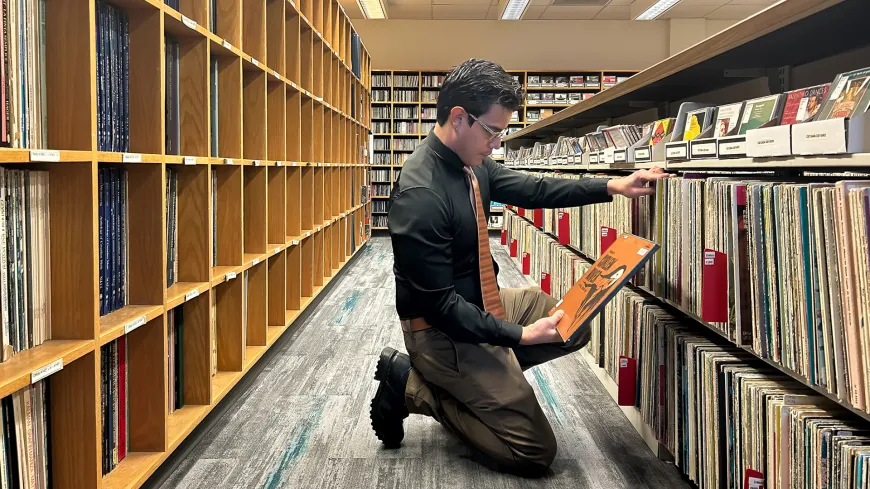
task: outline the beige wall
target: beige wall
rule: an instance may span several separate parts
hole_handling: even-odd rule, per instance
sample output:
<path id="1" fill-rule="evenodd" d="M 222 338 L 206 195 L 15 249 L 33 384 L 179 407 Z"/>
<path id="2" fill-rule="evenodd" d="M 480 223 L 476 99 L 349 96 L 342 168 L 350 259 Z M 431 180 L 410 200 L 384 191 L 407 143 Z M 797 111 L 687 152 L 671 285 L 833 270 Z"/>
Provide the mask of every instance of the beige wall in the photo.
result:
<path id="1" fill-rule="evenodd" d="M 354 24 L 372 56 L 373 69 L 406 69 L 410 70 L 447 69 L 470 57 L 490 59 L 501 64 L 507 69 L 548 70 L 572 69 L 613 70 L 641 70 L 669 56 L 669 23 L 665 21 L 640 22 L 624 21 L 540 21 L 536 20 L 512 22 L 494 20 L 478 21 L 398 20 L 378 21 L 355 20 Z M 448 27 L 453 31 L 447 34 Z"/>

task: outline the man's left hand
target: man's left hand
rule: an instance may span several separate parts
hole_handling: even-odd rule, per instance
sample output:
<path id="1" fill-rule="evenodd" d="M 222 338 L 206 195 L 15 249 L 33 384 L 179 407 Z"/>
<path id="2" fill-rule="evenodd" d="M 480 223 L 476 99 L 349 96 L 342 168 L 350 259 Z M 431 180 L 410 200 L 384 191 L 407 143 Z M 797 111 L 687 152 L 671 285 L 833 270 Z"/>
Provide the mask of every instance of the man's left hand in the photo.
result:
<path id="1" fill-rule="evenodd" d="M 639 170 L 628 176 L 609 180 L 607 186 L 609 195 L 622 195 L 629 198 L 634 198 L 642 196 L 651 195 L 655 194 L 655 181 L 665 178 L 671 177 L 673 175 L 665 173 L 663 169 L 655 167 L 649 170 Z"/>

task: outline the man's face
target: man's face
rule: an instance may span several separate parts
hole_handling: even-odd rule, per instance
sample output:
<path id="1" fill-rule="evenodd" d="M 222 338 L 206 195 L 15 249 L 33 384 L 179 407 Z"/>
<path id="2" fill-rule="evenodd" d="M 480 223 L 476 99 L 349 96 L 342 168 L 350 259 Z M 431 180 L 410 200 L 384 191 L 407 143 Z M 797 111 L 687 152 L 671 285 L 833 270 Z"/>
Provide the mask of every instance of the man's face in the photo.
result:
<path id="1" fill-rule="evenodd" d="M 465 120 L 458 124 L 456 130 L 457 141 L 456 146 L 457 153 L 467 166 L 478 166 L 482 164 L 484 159 L 490 155 L 493 150 L 501 147 L 501 138 L 493 135 L 498 135 L 507 127 L 513 112 L 497 104 L 492 106 L 486 113 L 476 118 L 465 111 L 464 116 Z M 469 120 L 473 123 L 468 125 Z"/>

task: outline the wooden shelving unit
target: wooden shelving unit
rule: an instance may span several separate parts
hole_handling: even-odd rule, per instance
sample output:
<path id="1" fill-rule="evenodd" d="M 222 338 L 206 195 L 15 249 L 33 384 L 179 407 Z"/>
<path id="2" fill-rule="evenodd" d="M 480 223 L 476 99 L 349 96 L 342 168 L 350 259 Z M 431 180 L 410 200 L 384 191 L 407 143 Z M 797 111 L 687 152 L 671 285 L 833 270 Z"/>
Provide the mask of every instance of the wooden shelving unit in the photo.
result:
<path id="1" fill-rule="evenodd" d="M 50 180 L 50 301 L 51 339 L 0 362 L 0 398 L 29 386 L 33 373 L 47 366 L 63 367 L 46 378 L 50 388 L 50 468 L 54 488 L 131 489 L 140 487 L 292 324 L 367 241 L 370 202 L 360 200 L 360 189 L 369 179 L 363 155 L 370 137 L 371 58 L 360 40 L 358 75 L 354 73 L 354 27 L 337 0 L 180 0 L 180 12 L 158 0 L 107 0 L 129 18 L 129 153 L 98 151 L 95 9 L 92 0 L 46 2 L 46 38 L 47 150 L 0 149 L 4 167 L 47 170 Z M 100 317 L 100 193 L 97 186 L 99 168 L 122 167 L 127 173 L 127 301 L 123 307 Z M 124 336 L 127 344 L 128 430 L 129 452 L 112 471 L 102 474 L 101 348 Z M 168 402 L 167 316 L 174 308 L 184 313 L 184 407 L 170 413 Z M 166 155 L 165 36 L 179 41 L 180 152 Z M 167 167 L 177 172 L 177 278 L 167 288 Z M 213 135 L 209 97 L 213 83 L 218 89 L 218 132 Z M 217 6 L 215 32 L 209 31 L 212 4 Z M 217 257 L 212 263 L 212 230 L 216 230 Z M 212 353 L 213 339 L 217 345 L 216 374 Z M 211 150 L 212 137 L 219 140 L 216 154 Z M 217 79 L 208 67 L 217 60 Z"/>
<path id="2" fill-rule="evenodd" d="M 435 112 L 437 97 L 443 79 L 449 73 L 449 69 L 437 70 L 419 71 L 397 70 L 374 70 L 371 75 L 387 81 L 372 84 L 372 124 L 374 139 L 374 159 L 371 163 L 373 170 L 387 170 L 387 179 L 372 178 L 372 184 L 392 184 L 398 177 L 405 159 L 429 132 L 436 122 Z M 516 120 L 510 122 L 510 129 L 515 132 L 537 121 L 529 119 L 530 115 L 548 109 L 556 113 L 575 104 L 529 103 L 529 94 L 554 93 L 570 94 L 574 93 L 586 98 L 618 85 L 609 82 L 605 85 L 605 77 L 631 77 L 635 71 L 613 70 L 507 70 L 523 87 L 526 97 L 518 110 Z M 584 86 L 529 86 L 529 77 L 568 77 L 572 75 L 584 76 Z M 387 217 L 384 211 L 373 211 L 373 223 L 377 223 L 380 215 L 382 221 Z M 597 83 L 586 86 L 585 80 L 589 77 L 597 77 Z M 376 230 L 386 230 L 387 226 L 372 226 Z M 494 156 L 494 161 L 502 161 L 504 156 Z M 397 82 L 396 79 L 412 83 Z"/>

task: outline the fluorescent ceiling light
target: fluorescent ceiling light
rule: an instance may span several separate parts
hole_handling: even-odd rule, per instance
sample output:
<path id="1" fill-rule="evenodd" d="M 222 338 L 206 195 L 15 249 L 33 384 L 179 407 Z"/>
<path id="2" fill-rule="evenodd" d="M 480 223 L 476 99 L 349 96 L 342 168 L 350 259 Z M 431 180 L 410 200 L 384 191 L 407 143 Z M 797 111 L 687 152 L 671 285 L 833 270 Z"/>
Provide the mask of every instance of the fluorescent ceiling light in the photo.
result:
<path id="1" fill-rule="evenodd" d="M 368 19 L 385 19 L 386 15 L 382 0 L 357 0 L 358 5 L 364 16 Z"/>
<path id="2" fill-rule="evenodd" d="M 679 2 L 681 0 L 658 0 L 634 20 L 653 20 L 666 12 Z"/>
<path id="3" fill-rule="evenodd" d="M 524 13 L 530 0 L 509 0 L 501 16 L 501 20 L 519 20 Z"/>

